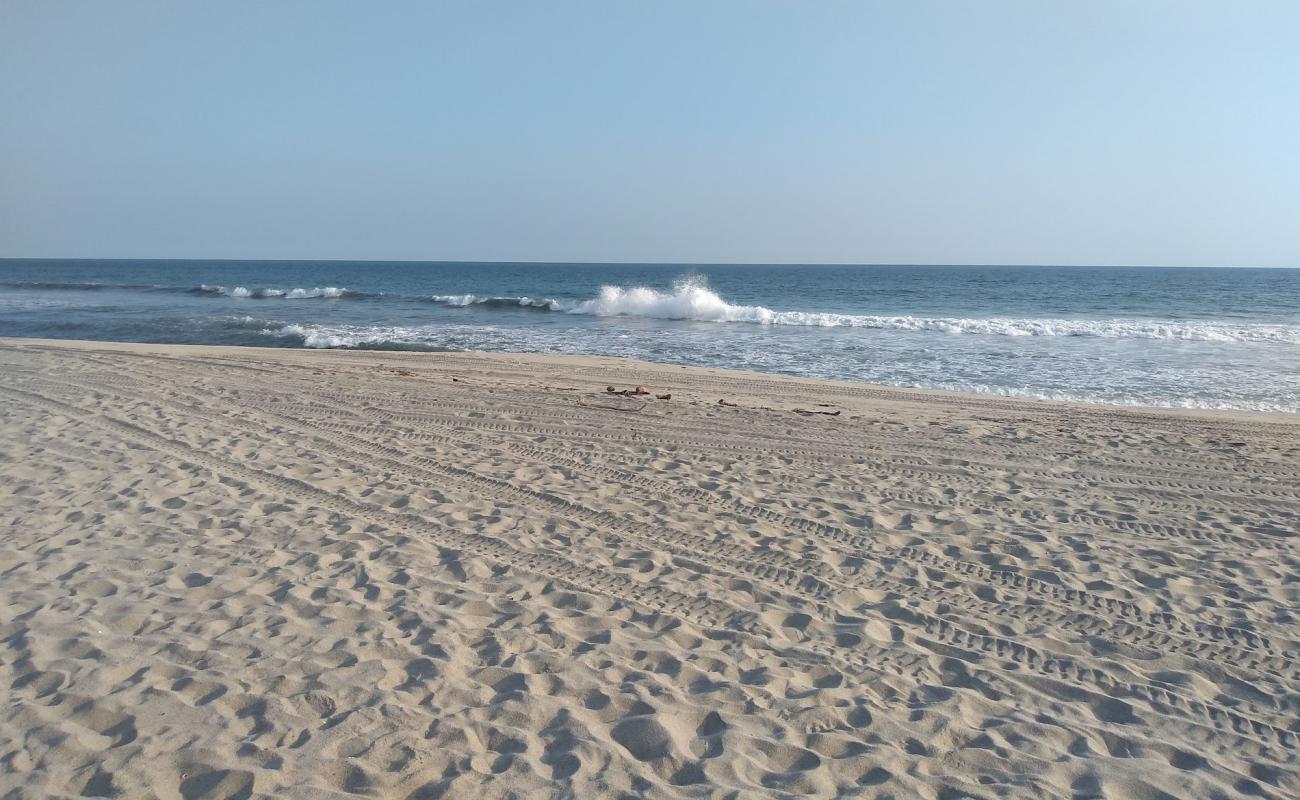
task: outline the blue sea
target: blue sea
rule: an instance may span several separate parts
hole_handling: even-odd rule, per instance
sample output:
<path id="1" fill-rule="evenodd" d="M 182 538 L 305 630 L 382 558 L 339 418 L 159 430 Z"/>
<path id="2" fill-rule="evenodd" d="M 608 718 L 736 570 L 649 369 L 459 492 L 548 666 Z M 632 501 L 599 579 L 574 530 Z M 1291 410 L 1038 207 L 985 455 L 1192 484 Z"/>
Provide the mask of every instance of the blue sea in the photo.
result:
<path id="1" fill-rule="evenodd" d="M 0 336 L 289 347 L 571 353 L 625 356 L 656 361 L 1025 397 L 1131 405 L 1300 413 L 1300 270 L 1173 268 L 1049 268 L 1037 267 L 581 264 L 61 260 L 0 260 Z"/>

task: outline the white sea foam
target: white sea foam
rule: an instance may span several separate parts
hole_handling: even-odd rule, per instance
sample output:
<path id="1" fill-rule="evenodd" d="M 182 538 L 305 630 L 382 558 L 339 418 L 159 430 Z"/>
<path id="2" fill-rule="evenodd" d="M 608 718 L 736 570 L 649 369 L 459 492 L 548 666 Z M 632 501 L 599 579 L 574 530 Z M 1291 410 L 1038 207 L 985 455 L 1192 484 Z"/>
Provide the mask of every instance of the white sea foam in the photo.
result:
<path id="1" fill-rule="evenodd" d="M 295 299 L 340 298 L 355 294 L 348 289 L 339 287 L 324 287 L 281 289 L 268 287 L 251 289 L 240 285 L 227 290 L 226 286 L 203 284 L 191 291 L 195 293 L 245 299 Z"/>
<path id="2" fill-rule="evenodd" d="M 1050 382 L 1065 381 L 1067 386 L 1028 386 L 1005 382 L 1017 379 L 994 362 L 978 366 L 970 379 L 953 380 L 913 369 L 905 380 L 890 376 L 892 369 L 875 370 L 833 357 L 829 360 L 798 351 L 741 350 L 727 352 L 755 368 L 804 376 L 845 378 L 897 385 L 1039 399 L 1136 406 L 1195 409 L 1227 409 L 1281 413 L 1300 413 L 1300 401 L 1283 395 L 1259 395 L 1253 383 L 1213 381 L 1208 377 L 1189 378 L 1194 386 L 1171 385 L 1167 377 L 1143 383 L 1142 376 L 1130 371 L 1115 374 L 1110 387 L 1101 388 L 1082 376 L 1058 375 Z M 475 325 L 448 325 L 394 326 L 286 324 L 268 322 L 264 334 L 290 340 L 310 348 L 345 348 L 491 350 L 511 352 L 584 352 L 618 356 L 645 357 L 645 342 L 624 337 L 591 338 L 590 332 L 579 334 L 569 331 Z M 666 356 L 670 362 L 716 365 L 710 357 L 699 358 L 690 350 Z"/>
<path id="3" fill-rule="evenodd" d="M 597 297 L 558 309 L 572 313 L 607 317 L 630 316 L 710 322 L 729 322 L 812 327 L 844 327 L 907 331 L 930 331 L 958 335 L 1041 336 L 1066 336 L 1211 341 L 1300 343 L 1300 326 L 1288 325 L 1140 319 L 1095 319 L 922 317 L 907 315 L 864 315 L 803 311 L 778 311 L 761 306 L 731 304 L 698 280 L 679 281 L 669 293 L 646 287 L 603 286 Z"/>
<path id="4" fill-rule="evenodd" d="M 459 295 L 436 295 L 431 298 L 434 301 L 448 306 L 457 307 L 465 307 L 473 304 L 478 298 L 472 294 L 463 294 Z"/>
<path id="5" fill-rule="evenodd" d="M 430 299 L 439 304 L 452 307 L 487 306 L 494 307 L 510 307 L 517 306 L 526 308 L 550 310 L 556 311 L 564 309 L 563 304 L 556 300 L 545 298 L 534 298 L 526 296 L 512 297 L 490 296 L 479 296 L 472 294 L 462 294 L 458 295 L 434 295 Z"/>
<path id="6" fill-rule="evenodd" d="M 336 287 L 319 287 L 311 289 L 294 288 L 288 291 L 284 296 L 289 299 L 332 298 L 341 297 L 348 293 L 348 289 Z"/>
<path id="7" fill-rule="evenodd" d="M 567 310 L 571 313 L 604 316 L 638 316 L 656 318 L 724 322 L 754 322 L 767 324 L 774 321 L 777 313 L 763 307 L 734 305 L 727 302 L 696 278 L 678 281 L 671 292 L 662 292 L 648 287 L 631 287 L 603 286 L 596 298 L 578 303 Z"/>
<path id="8" fill-rule="evenodd" d="M 923 388 L 979 394 L 987 394 L 1026 399 L 1153 408 L 1226 411 L 1233 410 L 1269 413 L 1300 413 L 1300 402 L 1183 397 L 1169 397 L 1135 387 L 1129 390 L 1109 393 L 1077 390 L 1056 390 L 1017 386 L 1004 386 L 996 384 L 928 380 L 915 382 L 894 381 L 887 384 L 902 387 Z"/>
<path id="9" fill-rule="evenodd" d="M 368 328 L 349 326 L 326 327 L 295 324 L 289 324 L 277 328 L 263 331 L 269 335 L 301 339 L 303 346 L 317 349 L 340 348 L 353 348 L 367 345 L 390 344 L 388 345 L 419 344 L 418 340 L 406 329 L 394 328 Z"/>

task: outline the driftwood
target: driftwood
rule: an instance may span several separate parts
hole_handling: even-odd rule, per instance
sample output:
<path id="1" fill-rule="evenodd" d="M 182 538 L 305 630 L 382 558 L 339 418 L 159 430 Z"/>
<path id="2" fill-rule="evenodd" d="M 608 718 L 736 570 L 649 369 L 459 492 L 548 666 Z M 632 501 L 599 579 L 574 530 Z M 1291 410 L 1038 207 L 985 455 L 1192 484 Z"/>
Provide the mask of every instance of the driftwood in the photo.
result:
<path id="1" fill-rule="evenodd" d="M 614 386 L 607 386 L 606 393 L 624 396 L 642 396 L 649 395 L 650 391 L 645 386 L 637 386 L 633 389 L 616 390 Z M 661 397 L 660 399 L 666 399 Z"/>

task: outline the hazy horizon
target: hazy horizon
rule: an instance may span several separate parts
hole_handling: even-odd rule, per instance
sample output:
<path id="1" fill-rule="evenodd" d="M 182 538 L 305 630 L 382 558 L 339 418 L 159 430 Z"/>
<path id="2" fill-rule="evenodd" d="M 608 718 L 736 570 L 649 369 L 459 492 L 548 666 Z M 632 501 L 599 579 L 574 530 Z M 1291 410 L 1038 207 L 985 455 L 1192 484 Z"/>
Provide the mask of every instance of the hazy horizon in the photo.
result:
<path id="1" fill-rule="evenodd" d="M 530 260 L 522 259 L 500 260 L 446 259 L 296 258 L 215 258 L 193 257 L 181 258 L 129 257 L 68 257 L 56 256 L 20 257 L 0 256 L 0 261 L 92 261 L 163 262 L 300 263 L 415 264 L 446 265 L 450 264 L 483 265 L 499 265 L 634 266 L 691 267 L 730 266 L 779 267 L 952 268 L 1100 269 L 1300 269 L 1300 266 L 1236 264 L 1228 265 L 1178 264 L 1058 264 L 1010 263 L 927 263 L 849 262 L 667 261 L 644 261 L 622 260 L 588 261 Z"/>
<path id="2" fill-rule="evenodd" d="M 0 41 L 0 257 L 576 263 L 1300 267 L 1300 90 L 1300 5 L 1271 1 L 1231 7 L 1208 2 L 1096 3 L 668 3 L 634 7 L 572 1 L 538 7 L 490 2 L 467 7 L 393 2 L 363 8 L 341 3 L 174 5 L 126 2 L 106 6 L 27 1 L 5 4 Z"/>

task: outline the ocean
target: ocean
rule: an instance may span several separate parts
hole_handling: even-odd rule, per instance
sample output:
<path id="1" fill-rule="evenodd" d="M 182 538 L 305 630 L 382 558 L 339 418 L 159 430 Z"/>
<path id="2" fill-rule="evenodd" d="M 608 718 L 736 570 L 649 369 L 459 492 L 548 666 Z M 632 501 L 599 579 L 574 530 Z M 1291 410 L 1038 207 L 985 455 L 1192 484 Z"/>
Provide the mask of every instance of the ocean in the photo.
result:
<path id="1" fill-rule="evenodd" d="M 1267 269 L 918 266 L 719 265 L 61 260 L 0 259 L 0 336 L 287 347 L 334 347 L 441 351 L 466 350 L 594 354 L 875 383 L 1123 405 L 1300 413 L 1300 270 Z"/>

